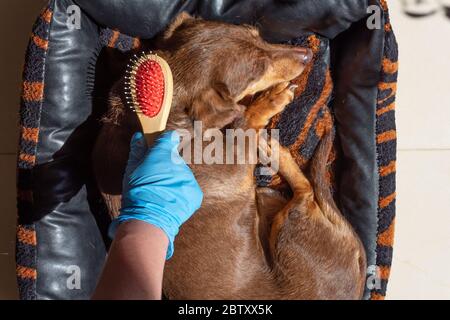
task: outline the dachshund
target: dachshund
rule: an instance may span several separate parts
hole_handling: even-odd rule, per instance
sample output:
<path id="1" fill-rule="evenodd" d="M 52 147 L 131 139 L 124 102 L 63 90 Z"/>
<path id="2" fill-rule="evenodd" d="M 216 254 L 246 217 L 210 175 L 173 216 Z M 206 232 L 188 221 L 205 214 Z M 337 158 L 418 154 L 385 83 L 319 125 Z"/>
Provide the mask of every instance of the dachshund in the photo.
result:
<path id="1" fill-rule="evenodd" d="M 333 142 L 333 132 L 329 132 L 319 145 L 312 160 L 310 179 L 299 168 L 289 150 L 266 141 L 272 153 L 277 146 L 279 157 L 279 173 L 289 184 L 292 194 L 288 196 L 269 188 L 257 188 L 254 177 L 255 164 L 191 164 L 190 166 L 204 193 L 202 207 L 182 226 L 176 239 L 174 256 L 166 264 L 163 285 L 164 296 L 172 299 L 362 299 L 366 276 L 366 259 L 364 249 L 358 236 L 340 212 L 334 201 L 326 177 L 327 163 Z M 257 28 L 247 25 L 237 25 L 205 20 L 182 13 L 152 42 L 151 49 L 166 60 L 172 68 L 175 83 L 173 103 L 167 128 L 194 132 L 194 121 L 201 121 L 203 128 L 255 130 L 259 132 L 267 126 L 270 120 L 293 101 L 295 87 L 290 82 L 300 76 L 314 57 L 310 49 L 270 43 L 263 40 Z M 141 129 L 135 113 L 126 107 L 123 91 L 124 81 L 123 76 L 110 91 L 108 110 L 102 119 L 102 124 L 93 153 L 93 168 L 99 188 L 113 217 L 119 214 L 121 196 L 121 184 L 127 161 L 131 136 Z M 258 134 L 251 138 L 258 143 L 265 140 Z M 254 98 L 245 106 L 242 101 L 249 96 Z"/>

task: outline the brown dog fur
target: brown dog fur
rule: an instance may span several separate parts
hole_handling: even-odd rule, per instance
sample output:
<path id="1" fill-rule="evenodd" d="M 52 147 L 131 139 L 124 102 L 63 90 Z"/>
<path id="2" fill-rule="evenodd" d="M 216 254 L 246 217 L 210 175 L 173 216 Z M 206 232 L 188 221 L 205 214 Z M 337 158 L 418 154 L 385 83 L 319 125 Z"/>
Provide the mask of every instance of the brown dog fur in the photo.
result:
<path id="1" fill-rule="evenodd" d="M 201 208 L 183 225 L 175 242 L 175 254 L 166 266 L 163 286 L 164 294 L 170 299 L 361 299 L 364 289 L 366 266 L 365 253 L 360 241 L 350 225 L 341 215 L 334 202 L 324 176 L 333 139 L 331 132 L 320 144 L 312 163 L 312 183 L 304 176 L 287 149 L 280 148 L 280 173 L 290 185 L 293 195 L 291 200 L 268 188 L 257 189 L 253 177 L 255 165 L 190 165 L 204 193 L 204 200 Z M 270 44 L 263 41 L 255 28 L 201 20 L 182 13 L 155 43 L 156 52 L 166 59 L 173 69 L 175 85 L 174 101 L 167 129 L 192 129 L 193 120 L 202 120 L 204 129 L 226 127 L 261 129 L 294 98 L 289 82 L 301 74 L 311 53 L 306 49 Z M 113 215 L 117 215 L 120 205 L 121 183 L 128 154 L 131 135 L 140 129 L 136 115 L 124 107 L 122 93 L 123 81 L 119 81 L 111 93 L 111 107 L 106 117 L 93 154 L 94 168 L 99 186 Z M 239 104 L 243 97 L 266 91 L 247 108 Z"/>

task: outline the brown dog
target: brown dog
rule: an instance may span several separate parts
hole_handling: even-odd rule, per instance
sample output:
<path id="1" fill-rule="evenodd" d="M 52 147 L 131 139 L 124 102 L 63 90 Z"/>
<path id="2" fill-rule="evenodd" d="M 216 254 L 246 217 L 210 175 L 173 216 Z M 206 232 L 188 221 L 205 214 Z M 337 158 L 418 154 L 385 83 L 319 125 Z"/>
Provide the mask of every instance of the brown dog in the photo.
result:
<path id="1" fill-rule="evenodd" d="M 203 205 L 190 220 L 183 225 L 175 242 L 175 255 L 166 265 L 163 289 L 169 299 L 359 299 L 363 295 L 366 271 L 365 253 L 360 241 L 348 222 L 342 216 L 334 203 L 324 176 L 333 139 L 331 133 L 321 142 L 312 163 L 312 184 L 299 169 L 288 150 L 280 148 L 280 173 L 290 185 L 293 195 L 289 201 L 274 190 L 257 188 L 253 177 L 255 165 L 217 165 L 196 164 L 191 167 L 204 193 Z M 265 43 L 255 28 L 201 20 L 182 13 L 155 43 L 156 52 L 168 61 L 174 73 L 175 91 L 173 106 L 168 125 L 169 129 L 193 129 L 193 120 L 202 120 L 204 129 L 228 126 L 245 129 L 261 129 L 294 98 L 293 89 L 289 82 L 299 76 L 313 56 L 308 49 Z M 136 115 L 124 108 L 122 90 L 124 81 L 119 81 L 111 95 L 111 105 L 94 151 L 94 168 L 100 188 L 113 215 L 117 215 L 120 204 L 121 182 L 128 155 L 131 135 L 140 129 Z M 243 97 L 266 91 L 246 108 L 239 104 Z"/>

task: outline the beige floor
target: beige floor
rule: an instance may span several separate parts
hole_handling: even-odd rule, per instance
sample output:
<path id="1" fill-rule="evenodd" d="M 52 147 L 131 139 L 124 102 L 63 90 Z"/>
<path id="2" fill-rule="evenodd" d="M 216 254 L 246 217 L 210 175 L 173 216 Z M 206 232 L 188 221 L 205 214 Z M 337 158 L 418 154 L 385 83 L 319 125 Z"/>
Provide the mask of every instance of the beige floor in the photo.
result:
<path id="1" fill-rule="evenodd" d="M 450 20 L 442 16 L 417 21 L 400 14 L 399 1 L 391 1 L 393 21 L 401 48 L 401 63 L 397 112 L 399 133 L 397 223 L 396 241 L 392 274 L 388 294 L 388 299 L 450 299 L 450 212 L 450 59 L 450 44 L 441 39 L 450 34 Z M 14 274 L 15 190 L 15 156 L 17 136 L 16 130 L 21 67 L 28 35 L 34 18 L 45 0 L 9 0 L 9 14 L 0 19 L 0 37 L 8 46 L 8 50 L 1 50 L 0 104 L 0 125 L 3 129 L 0 138 L 0 211 L 2 215 L 0 222 L 0 299 L 13 299 L 17 297 Z M 439 29 L 441 40 L 435 35 Z"/>
<path id="2" fill-rule="evenodd" d="M 450 299 L 450 113 L 450 43 L 444 40 L 450 36 L 450 19 L 441 14 L 421 19 L 414 19 L 407 17 L 401 13 L 399 1 L 390 1 L 393 26 L 396 32 L 400 48 L 400 67 L 397 109 L 397 118 L 399 142 L 398 167 L 398 186 L 396 232 L 392 272 L 387 299 Z"/>
<path id="3" fill-rule="evenodd" d="M 43 0 L 24 0 L 18 1 L 8 0 L 8 4 L 2 4 L 8 7 L 8 14 L 4 14 L 0 22 L 0 35 L 3 45 L 0 51 L 0 69 L 2 73 L 0 80 L 0 126 L 2 130 L 0 137 L 0 210 L 1 214 L 0 223 L 0 299 L 13 299 L 17 297 L 15 282 L 14 245 L 16 216 L 15 201 L 15 156 L 18 138 L 17 129 L 17 116 L 19 108 L 19 97 L 21 82 L 21 75 L 25 49 L 27 44 L 32 25 L 40 10 L 47 1 Z"/>

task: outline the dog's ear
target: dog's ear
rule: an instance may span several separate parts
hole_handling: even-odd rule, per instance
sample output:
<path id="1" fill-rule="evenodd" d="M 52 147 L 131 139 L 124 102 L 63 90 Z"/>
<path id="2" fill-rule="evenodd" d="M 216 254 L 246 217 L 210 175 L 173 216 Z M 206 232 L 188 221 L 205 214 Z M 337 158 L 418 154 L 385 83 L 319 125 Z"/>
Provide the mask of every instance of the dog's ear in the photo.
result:
<path id="1" fill-rule="evenodd" d="M 214 127 L 217 128 L 221 128 L 232 122 L 235 118 L 239 116 L 242 109 L 230 96 L 227 87 L 222 83 L 217 83 L 212 87 L 205 90 L 195 97 L 189 111 L 190 115 L 193 119 L 203 121 L 203 127 L 208 128 Z"/>
<path id="2" fill-rule="evenodd" d="M 202 91 L 194 98 L 190 112 L 191 117 L 198 119 L 224 118 L 224 126 L 230 122 L 228 118 L 232 118 L 238 116 L 242 108 L 238 103 L 238 99 L 243 97 L 243 95 L 247 89 L 263 78 L 270 65 L 269 58 L 262 57 L 258 59 L 254 59 L 254 63 L 236 63 L 233 70 L 228 70 L 229 66 L 222 66 L 215 70 L 216 78 L 210 87 Z M 248 61 L 248 58 L 243 60 Z"/>
<path id="3" fill-rule="evenodd" d="M 177 29 L 187 21 L 194 20 L 196 19 L 193 17 L 188 13 L 184 11 L 174 18 L 169 26 L 166 31 L 165 31 L 163 36 L 164 40 L 171 38 L 175 31 Z"/>
<path id="4" fill-rule="evenodd" d="M 195 98 L 192 104 L 192 115 L 196 118 L 200 118 L 204 113 L 212 114 L 234 109 L 236 104 L 232 98 L 231 98 L 225 85 L 221 83 L 213 85 L 214 86 L 203 91 Z"/>

